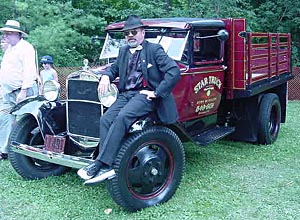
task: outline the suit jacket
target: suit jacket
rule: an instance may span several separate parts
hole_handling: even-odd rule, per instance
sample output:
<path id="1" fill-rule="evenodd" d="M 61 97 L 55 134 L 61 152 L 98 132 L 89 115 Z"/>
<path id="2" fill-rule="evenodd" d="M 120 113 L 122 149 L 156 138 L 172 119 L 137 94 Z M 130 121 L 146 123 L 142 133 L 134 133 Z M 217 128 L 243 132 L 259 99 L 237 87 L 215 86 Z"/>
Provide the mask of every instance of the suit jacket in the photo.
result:
<path id="1" fill-rule="evenodd" d="M 142 44 L 143 48 L 140 54 L 142 73 L 148 87 L 155 92 L 158 98 L 154 100 L 156 104 L 157 113 L 159 118 L 161 122 L 169 124 L 176 122 L 178 118 L 178 114 L 176 105 L 175 100 L 172 94 L 172 90 L 180 79 L 180 71 L 178 66 L 175 61 L 170 58 L 165 52 L 161 46 L 161 45 L 148 42 L 149 41 L 144 40 Z M 127 45 L 120 49 L 118 58 L 112 66 L 107 70 L 105 74 L 108 75 L 111 81 L 118 77 L 119 77 L 119 83 L 118 87 L 120 92 L 124 92 L 127 71 L 126 70 L 128 65 L 129 59 L 129 46 Z"/>

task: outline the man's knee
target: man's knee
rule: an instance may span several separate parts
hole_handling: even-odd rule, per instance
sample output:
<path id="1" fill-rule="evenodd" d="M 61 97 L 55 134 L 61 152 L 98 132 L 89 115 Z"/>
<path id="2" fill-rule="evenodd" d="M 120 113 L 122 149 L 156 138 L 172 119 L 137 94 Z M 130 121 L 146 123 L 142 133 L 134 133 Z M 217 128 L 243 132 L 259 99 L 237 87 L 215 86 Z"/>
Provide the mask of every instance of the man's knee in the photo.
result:
<path id="1" fill-rule="evenodd" d="M 100 117 L 100 126 L 109 127 L 112 123 L 113 120 L 109 117 L 106 117 L 105 114 L 104 115 Z"/>
<path id="2" fill-rule="evenodd" d="M 129 118 L 130 118 L 130 113 L 129 113 L 125 111 L 120 111 L 117 116 L 115 120 L 118 121 L 123 121 Z"/>

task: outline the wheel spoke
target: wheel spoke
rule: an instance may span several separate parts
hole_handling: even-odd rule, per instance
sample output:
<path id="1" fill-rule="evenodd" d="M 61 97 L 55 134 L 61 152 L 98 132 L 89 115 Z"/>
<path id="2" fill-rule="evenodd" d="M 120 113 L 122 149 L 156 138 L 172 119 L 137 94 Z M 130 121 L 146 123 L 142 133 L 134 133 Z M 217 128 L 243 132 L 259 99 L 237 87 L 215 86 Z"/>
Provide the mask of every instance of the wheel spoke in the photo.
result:
<path id="1" fill-rule="evenodd" d="M 144 160 L 143 159 L 149 155 L 150 154 L 152 154 L 151 148 L 150 150 L 149 147 L 144 147 L 138 151 L 135 156 L 139 159 L 140 162 Z"/>
<path id="2" fill-rule="evenodd" d="M 132 168 L 128 170 L 128 178 L 131 185 L 135 186 L 141 184 L 141 182 L 142 170 L 140 166 L 138 167 Z"/>
<path id="3" fill-rule="evenodd" d="M 165 151 L 161 148 L 160 147 L 156 153 L 157 157 L 158 156 L 162 163 L 165 163 L 166 159 L 167 161 L 167 156 Z"/>
<path id="4" fill-rule="evenodd" d="M 160 167 L 159 169 L 161 173 L 160 174 L 160 178 L 163 178 L 163 180 L 169 171 L 169 167 L 170 165 L 169 163 L 170 161 L 168 157 L 167 156 L 166 152 L 162 149 L 160 148 L 158 152 L 157 153 L 158 157 L 159 155 L 160 163 Z"/>
<path id="5" fill-rule="evenodd" d="M 150 183 L 143 185 L 140 192 L 142 194 L 148 194 L 152 193 L 155 189 L 155 183 Z"/>

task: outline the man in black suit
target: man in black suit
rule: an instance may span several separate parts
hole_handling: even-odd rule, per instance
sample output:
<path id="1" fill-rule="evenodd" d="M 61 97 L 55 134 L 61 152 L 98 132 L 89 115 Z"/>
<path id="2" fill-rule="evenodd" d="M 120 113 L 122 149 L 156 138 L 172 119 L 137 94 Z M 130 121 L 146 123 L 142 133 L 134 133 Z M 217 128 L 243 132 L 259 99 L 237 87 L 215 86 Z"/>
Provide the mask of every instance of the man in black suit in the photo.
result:
<path id="1" fill-rule="evenodd" d="M 95 161 L 91 164 L 78 170 L 78 174 L 82 179 L 86 180 L 85 184 L 91 184 L 115 177 L 115 172 L 112 168 L 113 162 L 121 146 L 121 142 L 132 123 L 141 117 L 151 112 L 156 111 L 161 122 L 168 124 L 174 123 L 178 120 L 178 115 L 174 98 L 171 92 L 180 78 L 180 71 L 176 63 L 168 56 L 160 45 L 151 43 L 144 40 L 145 36 L 145 27 L 139 17 L 135 15 L 127 16 L 123 30 L 127 45 L 121 48 L 117 59 L 101 78 L 98 88 L 98 92 L 102 95 L 108 91 L 111 81 L 119 77 L 119 93 L 116 101 L 104 114 L 100 120 L 100 145 L 99 153 Z"/>

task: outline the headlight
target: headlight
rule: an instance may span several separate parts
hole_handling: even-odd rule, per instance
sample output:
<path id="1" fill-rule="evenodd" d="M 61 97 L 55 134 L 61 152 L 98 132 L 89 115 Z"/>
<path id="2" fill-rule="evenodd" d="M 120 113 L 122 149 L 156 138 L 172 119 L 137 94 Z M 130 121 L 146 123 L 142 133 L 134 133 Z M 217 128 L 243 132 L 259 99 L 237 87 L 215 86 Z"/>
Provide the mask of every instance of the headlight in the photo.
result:
<path id="1" fill-rule="evenodd" d="M 60 85 L 57 81 L 53 80 L 50 80 L 45 82 L 42 89 L 42 93 L 47 100 L 50 101 L 54 101 L 58 99 L 60 95 Z"/>
<path id="2" fill-rule="evenodd" d="M 118 90 L 115 84 L 110 84 L 109 91 L 103 95 L 101 97 L 99 93 L 98 95 L 99 99 L 101 104 L 105 106 L 105 107 L 109 107 L 116 101 L 118 93 Z"/>

